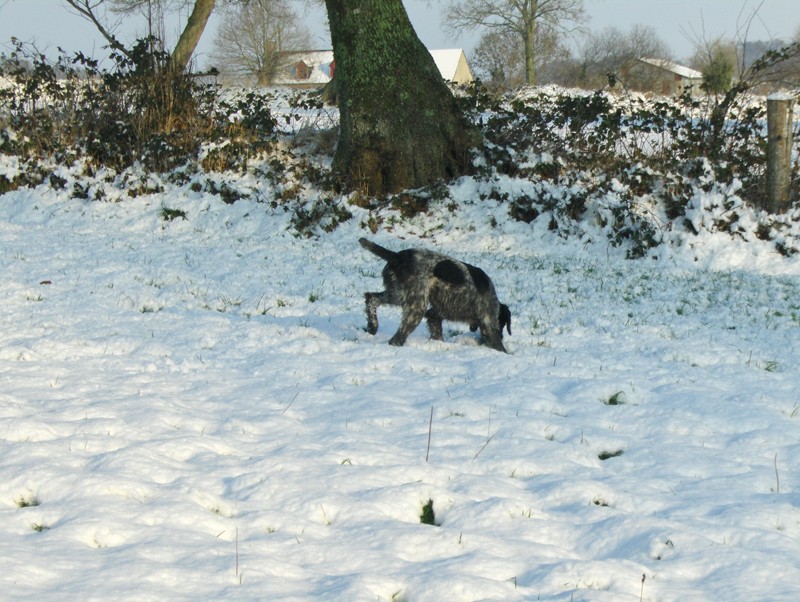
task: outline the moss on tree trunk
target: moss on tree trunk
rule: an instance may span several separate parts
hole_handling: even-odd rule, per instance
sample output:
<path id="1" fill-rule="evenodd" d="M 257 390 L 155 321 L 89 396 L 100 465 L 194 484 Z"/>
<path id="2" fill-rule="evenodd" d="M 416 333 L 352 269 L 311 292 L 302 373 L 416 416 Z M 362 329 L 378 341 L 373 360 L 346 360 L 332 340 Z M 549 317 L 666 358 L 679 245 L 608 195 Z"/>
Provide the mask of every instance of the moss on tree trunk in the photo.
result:
<path id="1" fill-rule="evenodd" d="M 348 188 L 379 194 L 428 185 L 442 178 L 452 178 L 469 171 L 471 164 L 470 149 L 480 141 L 478 131 L 463 116 L 428 51 L 417 37 L 400 0 L 326 0 L 336 65 L 336 79 L 341 121 L 339 142 L 334 160 L 334 167 Z"/>

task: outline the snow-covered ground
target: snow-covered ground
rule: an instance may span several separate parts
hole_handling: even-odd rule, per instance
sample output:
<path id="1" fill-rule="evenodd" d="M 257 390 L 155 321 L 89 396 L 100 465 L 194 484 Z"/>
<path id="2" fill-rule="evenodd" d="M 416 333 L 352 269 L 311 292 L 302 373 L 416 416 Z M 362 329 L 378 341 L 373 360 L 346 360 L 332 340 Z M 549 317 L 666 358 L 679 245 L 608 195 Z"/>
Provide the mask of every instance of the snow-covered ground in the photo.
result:
<path id="1" fill-rule="evenodd" d="M 91 202 L 43 186 L 0 195 L 0 559 L 0 598 L 7 600 L 312 600 L 795 601 L 800 589 L 800 260 L 779 256 L 771 244 L 706 234 L 653 260 L 625 261 L 621 250 L 556 238 L 543 227 L 509 220 L 506 209 L 487 201 L 430 214 L 369 236 L 390 247 L 433 247 L 485 268 L 515 315 L 508 356 L 481 346 L 465 325 L 451 324 L 444 343 L 428 341 L 423 324 L 402 349 L 387 345 L 400 313 L 384 307 L 378 336 L 364 332 L 363 291 L 380 289 L 381 262 L 358 246 L 360 215 L 320 238 L 300 239 L 287 230 L 288 214 L 247 199 L 231 205 L 186 186 L 118 202 Z M 431 499 L 436 525 L 421 524 L 419 515 Z M 164 220 L 164 207 L 185 211 L 187 219 Z M 471 186 L 466 182 L 454 194 L 467 200 Z"/>

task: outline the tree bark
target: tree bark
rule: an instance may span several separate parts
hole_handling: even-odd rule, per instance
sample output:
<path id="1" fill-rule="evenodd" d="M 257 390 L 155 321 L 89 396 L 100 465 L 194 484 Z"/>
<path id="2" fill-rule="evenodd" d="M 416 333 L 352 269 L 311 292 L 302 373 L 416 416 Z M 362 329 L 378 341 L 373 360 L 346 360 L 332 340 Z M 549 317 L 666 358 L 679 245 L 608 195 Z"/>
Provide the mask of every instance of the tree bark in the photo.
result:
<path id="1" fill-rule="evenodd" d="M 429 185 L 440 179 L 452 178 L 467 172 L 472 168 L 470 150 L 479 143 L 478 129 L 466 120 L 429 53 L 414 31 L 401 0 L 326 0 L 336 66 L 335 78 L 340 110 L 340 135 L 333 166 L 347 189 L 360 189 L 369 194 L 380 194 Z"/>
<path id="2" fill-rule="evenodd" d="M 536 17 L 538 9 L 538 0 L 533 0 L 530 4 L 530 6 L 526 5 L 523 9 L 523 25 L 525 29 L 524 37 L 525 55 L 525 68 L 526 84 L 531 85 L 536 85 L 536 70 L 535 66 L 536 52 L 536 38 L 537 22 Z"/>
<path id="3" fill-rule="evenodd" d="M 186 70 L 192 55 L 202 35 L 209 17 L 215 5 L 215 0 L 195 0 L 194 6 L 192 12 L 172 54 L 172 67 L 177 71 L 182 71 Z"/>

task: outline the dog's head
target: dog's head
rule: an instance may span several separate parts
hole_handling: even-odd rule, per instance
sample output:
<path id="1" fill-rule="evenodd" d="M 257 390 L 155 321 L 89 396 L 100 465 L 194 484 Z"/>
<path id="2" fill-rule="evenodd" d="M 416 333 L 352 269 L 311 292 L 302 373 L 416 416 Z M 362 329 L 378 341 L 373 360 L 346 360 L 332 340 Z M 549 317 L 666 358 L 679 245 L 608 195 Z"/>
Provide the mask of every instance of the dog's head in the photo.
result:
<path id="1" fill-rule="evenodd" d="M 509 307 L 506 305 L 501 303 L 499 313 L 499 322 L 501 337 L 503 332 L 504 328 L 507 329 L 508 334 L 511 335 L 511 313 Z"/>

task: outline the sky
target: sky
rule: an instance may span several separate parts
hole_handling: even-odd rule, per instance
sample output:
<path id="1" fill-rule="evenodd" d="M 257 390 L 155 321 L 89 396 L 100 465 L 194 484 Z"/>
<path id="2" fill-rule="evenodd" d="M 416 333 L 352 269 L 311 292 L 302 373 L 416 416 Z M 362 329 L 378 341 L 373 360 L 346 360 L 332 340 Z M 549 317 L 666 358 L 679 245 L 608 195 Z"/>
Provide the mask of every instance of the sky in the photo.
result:
<path id="1" fill-rule="evenodd" d="M 800 27 L 800 9 L 796 0 L 605 0 L 585 0 L 584 5 L 589 19 L 588 28 L 596 32 L 612 25 L 624 31 L 635 25 L 652 26 L 668 45 L 677 59 L 691 57 L 695 48 L 694 43 L 704 37 L 712 39 L 720 36 L 731 39 L 746 37 L 749 40 L 790 39 Z M 59 46 L 71 52 L 79 50 L 100 57 L 104 42 L 89 23 L 69 12 L 61 0 L 0 0 L 0 51 L 8 52 L 10 38 L 14 36 L 24 41 L 35 41 L 40 50 L 54 51 Z M 449 35 L 442 28 L 444 1 L 428 0 L 404 0 L 406 8 L 421 40 L 430 48 L 463 47 L 469 54 L 479 38 L 479 33 L 466 34 L 457 39 Z M 323 7 L 309 9 L 306 18 L 318 48 L 329 48 L 326 20 Z M 200 44 L 198 55 L 200 66 L 212 49 L 215 21 L 213 19 Z M 135 39 L 137 31 L 136 26 L 125 23 L 121 37 Z M 749 22 L 750 28 L 745 37 L 745 28 Z"/>

